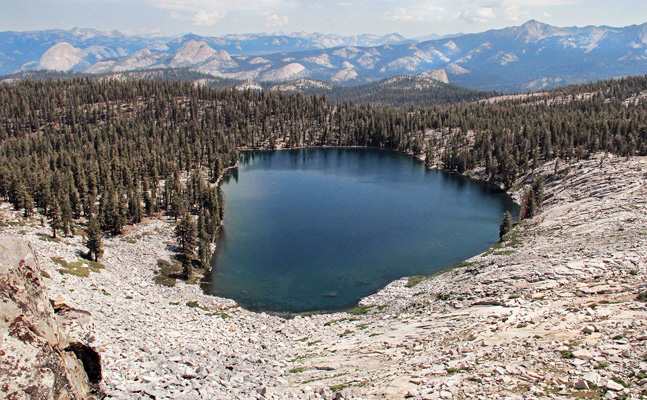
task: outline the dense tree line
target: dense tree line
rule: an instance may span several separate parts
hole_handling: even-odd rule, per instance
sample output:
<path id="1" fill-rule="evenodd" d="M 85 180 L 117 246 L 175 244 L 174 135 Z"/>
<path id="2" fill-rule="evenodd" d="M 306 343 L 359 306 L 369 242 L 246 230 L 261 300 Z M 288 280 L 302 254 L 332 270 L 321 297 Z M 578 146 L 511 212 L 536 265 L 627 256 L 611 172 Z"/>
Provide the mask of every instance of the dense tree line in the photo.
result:
<path id="1" fill-rule="evenodd" d="M 323 97 L 210 88 L 179 81 L 119 80 L 79 78 L 64 80 L 32 80 L 0 85 L 0 196 L 30 216 L 37 207 L 47 216 L 54 233 L 72 234 L 80 217 L 97 219 L 92 228 L 117 235 L 127 223 L 138 223 L 144 215 L 167 212 L 182 222 L 189 214 L 197 221 L 194 229 L 185 223 L 192 235 L 185 250 L 187 257 L 204 260 L 223 215 L 222 196 L 213 184 L 227 166 L 235 164 L 240 149 L 310 146 L 370 146 L 392 149 L 427 158 L 427 163 L 462 172 L 482 167 L 491 181 L 511 185 L 517 177 L 546 160 L 584 157 L 602 150 L 622 155 L 647 154 L 647 102 L 637 100 L 647 89 L 647 77 L 636 77 L 553 91 L 544 96 L 406 109 L 379 108 L 347 102 L 331 103 Z M 587 96 L 572 96 L 587 91 Z"/>
<path id="2" fill-rule="evenodd" d="M 434 82 L 418 76 L 400 76 L 386 79 L 371 83 L 359 85 L 340 86 L 334 85 L 328 90 L 324 82 L 320 87 L 314 86 L 300 92 L 305 95 L 315 95 L 324 96 L 333 103 L 338 103 L 351 101 L 358 104 L 365 103 L 377 107 L 386 107 L 399 108 L 415 106 L 420 107 L 426 107 L 435 105 L 474 101 L 494 96 L 498 93 L 493 92 L 479 91 L 441 82 Z M 269 88 L 273 85 L 265 84 Z"/>

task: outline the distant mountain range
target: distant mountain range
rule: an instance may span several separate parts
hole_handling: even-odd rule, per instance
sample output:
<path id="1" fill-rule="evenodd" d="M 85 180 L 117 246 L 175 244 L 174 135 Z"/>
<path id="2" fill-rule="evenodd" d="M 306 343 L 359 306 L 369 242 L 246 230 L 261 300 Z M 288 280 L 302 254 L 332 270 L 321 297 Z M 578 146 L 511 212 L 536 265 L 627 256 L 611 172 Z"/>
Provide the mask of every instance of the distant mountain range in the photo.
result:
<path id="1" fill-rule="evenodd" d="M 623 76 L 647 74 L 647 24 L 618 28 L 598 26 L 559 28 L 532 20 L 520 26 L 478 33 L 432 39 L 407 39 L 397 34 L 381 36 L 363 35 L 350 37 L 309 33 L 231 35 L 220 37 L 203 37 L 192 34 L 174 38 L 154 38 L 130 36 L 115 32 L 104 32 L 88 29 L 58 30 L 27 32 L 0 32 L 0 73 L 7 74 L 19 71 L 37 70 L 78 71 L 88 73 L 119 73 L 125 71 L 173 68 L 189 68 L 215 77 L 258 82 L 284 82 L 307 79 L 345 85 L 364 84 L 396 76 L 428 73 L 457 85 L 480 90 L 519 91 L 538 90 L 555 86 Z"/>

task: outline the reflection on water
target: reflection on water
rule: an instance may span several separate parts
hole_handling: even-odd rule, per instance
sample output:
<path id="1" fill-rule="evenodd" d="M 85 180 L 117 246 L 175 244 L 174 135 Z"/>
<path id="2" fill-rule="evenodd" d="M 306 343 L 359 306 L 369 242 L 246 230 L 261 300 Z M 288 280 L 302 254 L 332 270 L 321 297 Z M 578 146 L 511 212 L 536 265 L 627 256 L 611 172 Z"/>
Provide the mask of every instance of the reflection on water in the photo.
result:
<path id="1" fill-rule="evenodd" d="M 362 297 L 369 295 L 393 280 L 405 276 L 430 274 L 485 250 L 497 240 L 499 223 L 504 210 L 517 211 L 507 195 L 495 186 L 443 172 L 426 170 L 422 164 L 398 153 L 371 149 L 335 149 L 241 152 L 239 168 L 230 170 L 232 179 L 223 179 L 222 187 L 227 199 L 227 212 L 217 240 L 217 249 L 212 262 L 213 269 L 204 288 L 206 292 L 234 299 L 244 306 L 257 310 L 296 312 L 339 309 L 353 306 Z"/>

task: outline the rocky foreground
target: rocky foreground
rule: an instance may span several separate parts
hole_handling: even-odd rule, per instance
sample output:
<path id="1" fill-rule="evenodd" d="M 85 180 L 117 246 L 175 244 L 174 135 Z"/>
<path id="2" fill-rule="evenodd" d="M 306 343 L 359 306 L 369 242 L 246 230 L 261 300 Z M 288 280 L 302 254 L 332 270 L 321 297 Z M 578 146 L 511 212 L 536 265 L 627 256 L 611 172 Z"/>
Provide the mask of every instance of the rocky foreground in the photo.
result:
<path id="1" fill-rule="evenodd" d="M 105 240 L 104 268 L 77 262 L 84 248 L 79 237 L 64 237 L 60 243 L 49 240 L 49 231 L 35 222 L 26 222 L 5 205 L 3 234 L 22 236 L 36 252 L 50 297 L 71 308 L 91 312 L 91 322 L 66 323 L 68 334 L 94 347 L 100 353 L 103 372 L 102 389 L 110 399 L 193 399 L 240 398 L 244 399 L 387 398 L 451 399 L 456 398 L 639 398 L 647 395 L 647 192 L 647 158 L 594 160 L 547 165 L 540 172 L 546 176 L 546 202 L 538 215 L 517 227 L 504 242 L 442 274 L 416 283 L 403 278 L 364 300 L 351 313 L 299 316 L 289 319 L 246 311 L 230 300 L 204 295 L 198 286 L 178 281 L 172 288 L 154 283 L 159 260 L 170 260 L 174 242 L 170 220 L 152 219 L 130 228 L 125 235 Z"/>

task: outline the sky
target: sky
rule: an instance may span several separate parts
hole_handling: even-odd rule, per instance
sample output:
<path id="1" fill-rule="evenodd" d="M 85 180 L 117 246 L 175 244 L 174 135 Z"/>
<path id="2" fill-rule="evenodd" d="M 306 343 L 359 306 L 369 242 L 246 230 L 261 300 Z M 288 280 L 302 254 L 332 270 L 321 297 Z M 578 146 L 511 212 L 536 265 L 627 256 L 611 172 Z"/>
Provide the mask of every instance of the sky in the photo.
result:
<path id="1" fill-rule="evenodd" d="M 647 0 L 382 0 L 0 0 L 0 31 L 10 30 L 21 31 L 50 29 L 93 28 L 106 31 L 119 30 L 128 34 L 169 36 L 192 32 L 204 36 L 219 36 L 238 33 L 311 32 L 346 35 L 399 33 L 408 38 L 422 37 L 434 34 L 474 33 L 521 24 L 531 19 L 557 26 L 609 25 L 619 27 L 647 22 Z"/>

